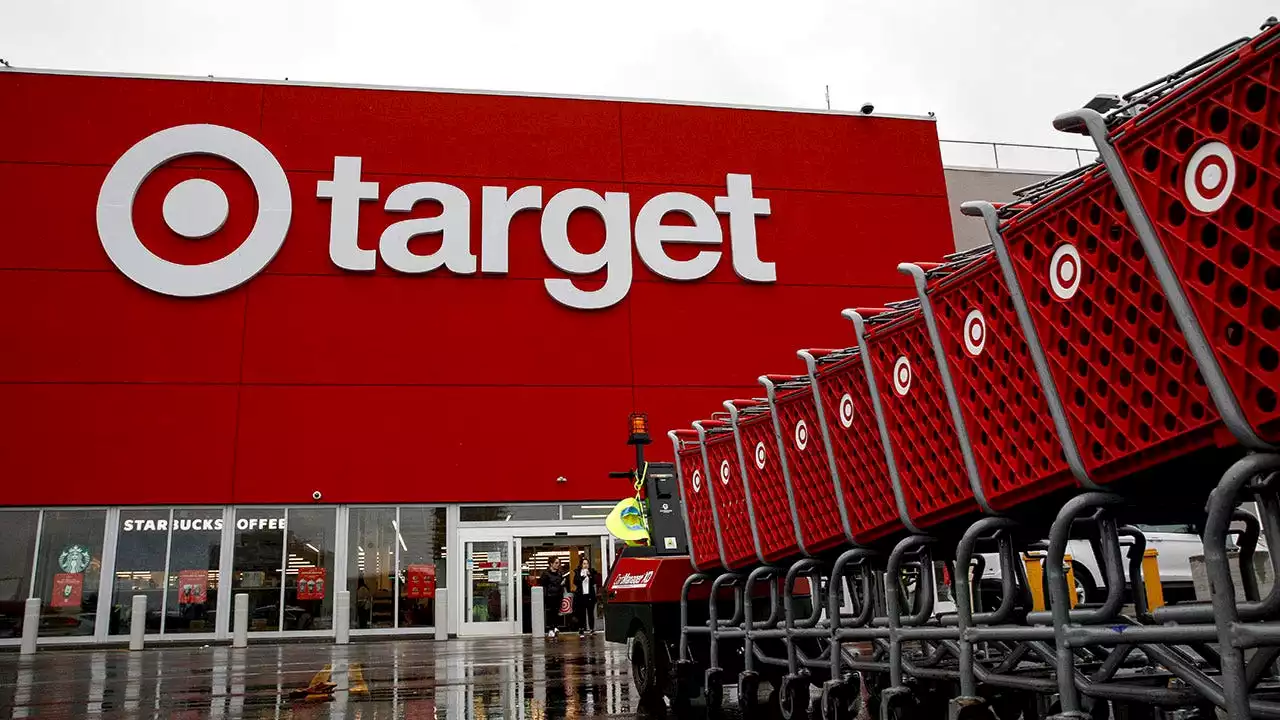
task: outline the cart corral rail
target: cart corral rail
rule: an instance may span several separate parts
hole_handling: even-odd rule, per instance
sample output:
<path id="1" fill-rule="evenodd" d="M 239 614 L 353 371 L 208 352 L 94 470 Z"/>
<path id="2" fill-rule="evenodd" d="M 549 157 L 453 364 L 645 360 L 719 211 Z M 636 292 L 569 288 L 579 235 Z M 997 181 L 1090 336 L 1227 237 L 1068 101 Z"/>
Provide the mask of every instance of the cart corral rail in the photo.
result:
<path id="1" fill-rule="evenodd" d="M 627 548 L 610 580 L 610 640 L 630 643 L 635 685 L 649 701 L 718 706 L 730 684 L 745 714 L 774 702 L 785 719 L 817 712 L 824 718 L 1280 718 L 1280 583 L 1260 587 L 1258 568 L 1280 575 L 1280 556 L 1258 550 L 1280 544 L 1280 145 L 1280 27 L 1272 17 L 1255 36 L 1235 41 L 1125 96 L 1102 96 L 1054 121 L 1058 130 L 1085 135 L 1097 149 L 1097 161 L 1020 191 L 1014 204 L 966 203 L 963 211 L 985 225 L 992 244 L 934 262 L 902 263 L 917 293 L 883 308 L 849 308 L 849 347 L 799 350 L 803 373 L 761 376 L 761 397 L 729 399 L 722 410 L 671 434 L 688 550 L 677 556 L 651 548 Z M 1210 599 L 1163 605 L 1155 555 L 1141 526 L 1190 525 L 1201 535 Z M 1082 602 L 1067 544 L 1083 542 L 1092 549 L 1094 585 Z M 625 590 L 647 571 L 664 581 L 640 602 Z M 979 587 L 988 563 L 999 564 L 998 587 Z"/>

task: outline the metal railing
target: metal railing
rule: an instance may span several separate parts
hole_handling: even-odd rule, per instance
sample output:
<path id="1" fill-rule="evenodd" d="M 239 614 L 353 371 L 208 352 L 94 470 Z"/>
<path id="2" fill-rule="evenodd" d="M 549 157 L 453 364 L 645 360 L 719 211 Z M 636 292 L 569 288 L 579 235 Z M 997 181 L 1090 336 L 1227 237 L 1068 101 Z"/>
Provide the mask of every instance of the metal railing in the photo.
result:
<path id="1" fill-rule="evenodd" d="M 1096 161 L 1098 153 L 1091 148 L 1011 143 L 955 140 L 940 140 L 943 163 L 945 167 L 972 167 L 997 169 L 1059 172 L 1078 168 Z"/>

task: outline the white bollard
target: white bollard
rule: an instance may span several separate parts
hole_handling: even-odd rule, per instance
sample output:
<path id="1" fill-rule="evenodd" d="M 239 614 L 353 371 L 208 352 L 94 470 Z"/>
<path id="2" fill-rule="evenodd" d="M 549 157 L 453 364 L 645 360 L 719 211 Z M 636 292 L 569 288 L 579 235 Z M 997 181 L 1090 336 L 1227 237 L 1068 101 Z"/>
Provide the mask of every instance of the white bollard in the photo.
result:
<path id="1" fill-rule="evenodd" d="M 444 588 L 436 588 L 435 593 L 434 620 L 435 624 L 434 633 L 435 639 L 439 641 L 443 641 L 448 639 L 448 607 L 447 590 Z"/>
<path id="2" fill-rule="evenodd" d="M 539 586 L 531 587 L 530 615 L 531 613 L 531 628 L 532 634 L 536 637 L 544 636 L 547 631 L 545 620 L 545 607 L 544 588 Z"/>
<path id="3" fill-rule="evenodd" d="M 341 590 L 335 593 L 334 615 L 335 644 L 342 645 L 350 644 L 350 591 Z"/>
<path id="4" fill-rule="evenodd" d="M 247 646 L 249 618 L 248 599 L 248 593 L 239 593 L 234 596 L 233 639 L 232 647 L 243 648 Z"/>
<path id="5" fill-rule="evenodd" d="M 134 651 L 143 650 L 146 624 L 147 597 L 141 594 L 137 594 L 132 597 L 129 650 Z"/>
<path id="6" fill-rule="evenodd" d="M 41 610 L 41 600 L 37 598 L 28 598 L 24 606 L 24 618 L 20 654 L 25 655 L 33 654 L 36 650 Z"/>

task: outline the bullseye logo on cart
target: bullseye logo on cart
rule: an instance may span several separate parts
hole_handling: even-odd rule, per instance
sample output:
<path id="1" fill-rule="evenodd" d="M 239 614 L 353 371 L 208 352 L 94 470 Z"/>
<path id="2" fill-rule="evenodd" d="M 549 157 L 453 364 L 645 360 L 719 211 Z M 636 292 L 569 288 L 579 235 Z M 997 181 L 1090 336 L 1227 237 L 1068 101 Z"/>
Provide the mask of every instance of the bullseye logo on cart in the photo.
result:
<path id="1" fill-rule="evenodd" d="M 569 276 L 604 272 L 604 284 L 589 290 L 578 288 L 571 277 L 545 279 L 545 289 L 554 300 L 573 309 L 600 309 L 615 305 L 628 295 L 633 279 L 633 247 L 648 270 L 669 280 L 690 281 L 707 277 L 720 263 L 725 238 L 718 215 L 727 215 L 728 243 L 734 272 L 746 282 L 775 283 L 776 265 L 758 258 L 756 218 L 770 216 L 770 200 L 754 197 L 751 175 L 727 173 L 724 194 L 711 203 L 686 192 L 663 192 L 645 202 L 632 221 L 630 193 L 568 188 L 545 198 L 542 186 L 486 186 L 481 189 L 479 259 L 471 239 L 473 198 L 460 188 L 444 182 L 411 182 L 386 192 L 384 208 L 388 214 L 408 214 L 419 202 L 439 203 L 439 215 L 401 219 L 383 229 L 376 249 L 359 247 L 357 240 L 361 204 L 383 199 L 381 183 L 363 180 L 361 156 L 334 156 L 332 176 L 316 182 L 315 197 L 330 204 L 329 257 L 337 267 L 354 272 L 373 272 L 378 258 L 390 269 L 412 275 L 444 269 L 456 275 L 507 274 L 510 223 L 519 212 L 540 211 L 541 246 L 552 265 Z M 284 244 L 293 214 L 291 186 L 280 163 L 262 143 L 242 132 L 218 125 L 194 124 L 168 128 L 147 136 L 124 153 L 109 171 L 98 196 L 96 219 L 99 237 L 110 260 L 134 282 L 157 293 L 180 297 L 208 296 L 236 288 L 264 270 Z M 214 155 L 235 164 L 249 177 L 257 197 L 257 216 L 247 237 L 227 256 L 199 265 L 175 264 L 156 255 L 140 240 L 133 222 L 134 201 L 147 176 L 169 162 L 191 155 Z M 179 236 L 195 241 L 219 232 L 229 216 L 229 201 L 223 189 L 209 179 L 191 178 L 170 188 L 161 207 L 164 223 Z M 568 218 L 580 210 L 596 214 L 604 223 L 604 244 L 592 253 L 579 252 L 569 241 Z M 432 236 L 439 240 L 439 248 L 427 255 L 411 251 L 410 240 Z M 665 245 L 694 246 L 697 251 L 672 258 Z M 681 214 L 690 224 L 666 224 L 667 214 Z"/>

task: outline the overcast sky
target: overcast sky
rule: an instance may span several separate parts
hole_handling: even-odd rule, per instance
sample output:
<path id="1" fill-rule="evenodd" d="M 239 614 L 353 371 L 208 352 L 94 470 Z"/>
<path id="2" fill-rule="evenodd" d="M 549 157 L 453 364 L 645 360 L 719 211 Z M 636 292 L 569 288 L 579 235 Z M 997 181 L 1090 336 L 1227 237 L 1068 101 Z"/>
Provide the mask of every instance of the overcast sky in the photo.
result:
<path id="1" fill-rule="evenodd" d="M 1274 0 L 1077 0 L 1073 2 L 1030 0 L 677 1 L 522 2 L 513 0 L 358 2 L 270 0 L 0 0 L 0 55 L 14 66 L 187 75 L 262 78 L 595 95 L 797 107 L 822 107 L 828 83 L 833 108 L 854 109 L 867 99 L 880 111 L 903 114 L 936 113 L 942 138 L 989 141 L 1072 144 L 1049 126 L 1053 116 L 1101 92 L 1126 91 L 1236 37 L 1253 34 L 1266 17 L 1280 10 Z"/>

